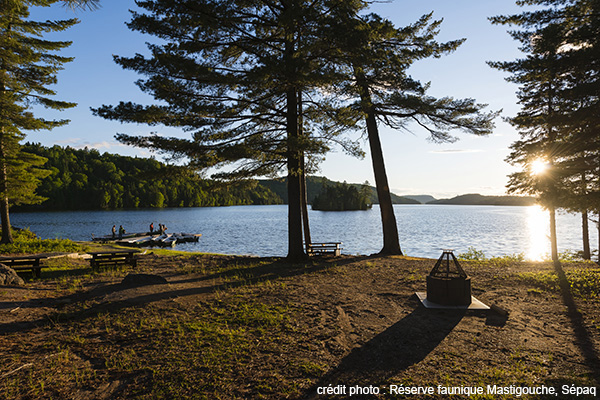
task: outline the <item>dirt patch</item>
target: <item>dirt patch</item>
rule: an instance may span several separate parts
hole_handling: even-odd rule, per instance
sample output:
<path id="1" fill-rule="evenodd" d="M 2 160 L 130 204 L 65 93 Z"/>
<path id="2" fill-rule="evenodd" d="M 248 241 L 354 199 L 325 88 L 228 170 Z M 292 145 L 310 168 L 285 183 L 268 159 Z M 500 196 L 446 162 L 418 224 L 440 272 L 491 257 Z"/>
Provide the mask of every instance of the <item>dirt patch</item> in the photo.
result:
<path id="1" fill-rule="evenodd" d="M 403 257 L 344 257 L 319 259 L 293 265 L 279 259 L 198 255 L 142 256 L 137 272 L 161 275 L 169 284 L 130 287 L 119 283 L 130 270 L 92 272 L 84 259 L 43 272 L 43 279 L 28 282 L 24 287 L 0 287 L 0 358 L 0 398 L 204 398 L 215 399 L 348 398 L 351 386 L 370 392 L 354 399 L 402 398 L 391 387 L 435 387 L 435 394 L 417 394 L 411 398 L 447 398 L 438 392 L 441 387 L 555 387 L 561 398 L 577 398 L 562 395 L 563 385 L 583 388 L 597 386 L 600 316 L 598 309 L 600 273 L 595 264 L 569 263 L 557 274 L 550 263 L 466 262 L 462 265 L 472 278 L 473 294 L 483 302 L 509 311 L 508 317 L 497 312 L 432 310 L 423 308 L 414 293 L 425 289 L 425 277 L 436 261 Z M 484 393 L 477 398 L 501 398 L 498 394 Z M 326 388 L 337 389 L 340 395 L 326 395 Z M 469 398 L 464 394 L 453 398 Z"/>

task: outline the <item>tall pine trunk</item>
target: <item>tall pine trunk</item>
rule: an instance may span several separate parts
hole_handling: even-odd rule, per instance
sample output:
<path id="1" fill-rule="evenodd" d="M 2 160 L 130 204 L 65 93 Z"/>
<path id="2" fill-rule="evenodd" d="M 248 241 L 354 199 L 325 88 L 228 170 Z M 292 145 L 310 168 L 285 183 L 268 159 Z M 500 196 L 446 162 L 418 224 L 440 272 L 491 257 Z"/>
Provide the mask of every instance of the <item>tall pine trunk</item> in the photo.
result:
<path id="1" fill-rule="evenodd" d="M 596 223 L 597 226 L 598 240 L 597 246 L 598 244 L 597 253 L 597 262 L 600 266 L 600 209 L 596 210 L 596 213 L 598 220 Z"/>
<path id="2" fill-rule="evenodd" d="M 308 255 L 309 250 L 309 246 L 312 242 L 311 240 L 309 219 L 308 212 L 307 192 L 306 183 L 306 176 L 304 162 L 304 155 L 301 158 L 301 169 L 302 169 L 300 186 L 301 192 L 301 202 L 303 227 L 305 248 Z"/>
<path id="3" fill-rule="evenodd" d="M 303 246 L 302 229 L 301 184 L 301 180 L 302 170 L 300 157 L 302 153 L 299 147 L 298 116 L 298 107 L 297 90 L 293 83 L 296 79 L 297 72 L 295 67 L 294 54 L 294 43 L 289 37 L 285 44 L 285 62 L 288 82 L 288 86 L 286 90 L 286 114 L 287 148 L 288 190 L 288 251 L 287 258 L 291 260 L 300 260 L 306 257 Z M 293 13 L 291 6 L 293 4 L 286 4 L 286 13 Z"/>
<path id="4" fill-rule="evenodd" d="M 399 240 L 397 225 L 387 177 L 381 144 L 376 120 L 369 91 L 367 86 L 364 82 L 364 78 L 357 74 L 358 81 L 361 86 L 361 99 L 363 110 L 366 114 L 366 123 L 376 187 L 382 222 L 383 238 L 383 247 L 379 254 L 392 255 L 402 255 Z"/>
<path id="5" fill-rule="evenodd" d="M 290 88 L 287 93 L 287 131 L 288 138 L 287 143 L 288 147 L 287 154 L 288 158 L 287 162 L 288 174 L 288 259 L 297 260 L 302 259 L 306 256 L 303 248 L 302 227 L 301 186 L 301 168 L 300 153 L 298 147 L 297 110 L 296 92 L 294 88 Z"/>
<path id="6" fill-rule="evenodd" d="M 590 260 L 591 256 L 589 236 L 588 213 L 585 209 L 582 213 L 582 226 L 583 248 L 583 258 L 586 260 Z"/>
<path id="7" fill-rule="evenodd" d="M 300 156 L 301 178 L 300 186 L 301 194 L 301 199 L 302 217 L 305 248 L 307 254 L 309 254 L 309 246 L 312 242 L 311 240 L 308 210 L 306 175 L 305 162 L 305 155 L 303 151 Z M 303 114 L 302 91 L 298 91 L 298 133 L 299 137 L 304 137 L 303 120 Z"/>
<path id="8" fill-rule="evenodd" d="M 1 243 L 5 244 L 14 242 L 12 235 L 9 214 L 9 200 L 7 195 L 8 183 L 8 174 L 6 160 L 6 156 L 4 140 L 4 133 L 3 130 L 0 134 L 0 215 L 2 234 Z"/>
<path id="9" fill-rule="evenodd" d="M 550 229 L 551 251 L 551 257 L 555 267 L 560 265 L 560 262 L 558 256 L 557 238 L 556 225 L 556 214 L 555 207 L 553 204 L 549 207 L 550 223 Z"/>

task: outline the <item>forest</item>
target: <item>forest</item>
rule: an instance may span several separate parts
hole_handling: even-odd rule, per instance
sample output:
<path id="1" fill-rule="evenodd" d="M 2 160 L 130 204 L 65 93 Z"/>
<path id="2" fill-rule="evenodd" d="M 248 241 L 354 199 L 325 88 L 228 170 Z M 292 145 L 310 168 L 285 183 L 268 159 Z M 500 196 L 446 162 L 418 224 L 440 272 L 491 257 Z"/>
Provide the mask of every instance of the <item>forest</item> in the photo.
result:
<path id="1" fill-rule="evenodd" d="M 42 204 L 14 207 L 15 210 L 69 210 L 137 208 L 184 207 L 244 205 L 253 204 L 282 204 L 281 198 L 271 191 L 252 180 L 237 184 L 224 185 L 216 181 L 202 179 L 199 175 L 185 168 L 170 166 L 153 159 L 130 157 L 107 153 L 102 154 L 96 149 L 75 149 L 68 147 L 53 146 L 49 148 L 36 144 L 26 143 L 22 150 L 48 159 L 43 167 L 51 171 L 50 175 L 42 179 L 36 192 L 46 199 Z"/>
<path id="2" fill-rule="evenodd" d="M 108 153 L 101 153 L 95 149 L 78 149 L 58 146 L 46 147 L 39 144 L 25 143 L 22 151 L 42 157 L 47 160 L 42 167 L 50 172 L 48 176 L 42 179 L 36 191 L 44 200 L 41 204 L 13 206 L 14 211 L 43 210 L 87 210 L 177 207 L 198 207 L 248 205 L 287 204 L 286 179 L 246 180 L 233 183 L 204 179 L 196 173 L 182 167 L 168 165 L 151 158 L 131 157 Z M 329 198 L 329 203 L 338 205 L 330 209 L 365 209 L 344 204 L 345 193 L 350 189 L 358 195 L 360 185 L 334 182 L 324 177 L 308 176 L 307 181 L 308 200 L 310 204 L 320 195 Z M 377 204 L 377 195 L 374 187 L 366 185 L 359 192 L 366 193 L 365 204 Z M 393 195 L 394 204 L 418 204 L 416 201 Z M 345 184 L 348 190 L 331 192 L 332 188 L 338 188 Z"/>
<path id="3" fill-rule="evenodd" d="M 312 206 L 312 210 L 329 211 L 337 211 L 366 210 L 372 208 L 372 201 L 370 203 L 371 191 L 368 185 L 364 185 L 358 190 L 355 185 L 350 185 L 345 182 L 324 186 L 320 194 L 313 199 Z"/>

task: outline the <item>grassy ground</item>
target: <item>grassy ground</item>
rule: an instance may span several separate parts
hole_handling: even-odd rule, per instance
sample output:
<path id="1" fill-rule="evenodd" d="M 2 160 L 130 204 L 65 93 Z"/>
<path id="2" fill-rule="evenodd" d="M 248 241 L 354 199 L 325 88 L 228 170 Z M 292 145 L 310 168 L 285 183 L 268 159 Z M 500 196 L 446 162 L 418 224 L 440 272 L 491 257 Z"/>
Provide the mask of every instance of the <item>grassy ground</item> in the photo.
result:
<path id="1" fill-rule="evenodd" d="M 365 399 L 404 398 L 392 390 L 392 385 L 435 387 L 436 393 L 414 395 L 410 398 L 447 398 L 436 387 L 485 387 L 489 385 L 536 387 L 553 386 L 561 394 L 562 388 L 598 386 L 600 327 L 600 269 L 592 263 L 566 263 L 558 272 L 548 263 L 528 263 L 507 259 L 462 262 L 473 281 L 473 294 L 487 304 L 495 304 L 510 312 L 507 317 L 494 312 L 428 310 L 421 307 L 413 292 L 425 290 L 425 277 L 436 261 L 404 257 L 349 257 L 316 259 L 306 263 L 292 264 L 276 259 L 160 252 L 142 255 L 137 272 L 157 274 L 167 279 L 168 285 L 126 286 L 119 282 L 132 270 L 91 271 L 85 259 L 55 259 L 40 280 L 29 280 L 23 288 L 0 286 L 0 398 L 15 399 L 174 399 L 304 399 L 349 398 L 349 388 L 378 388 L 380 393 L 351 397 Z M 473 396 L 459 395 L 452 398 L 516 398 L 485 393 Z M 328 387 L 346 390 L 346 395 L 330 396 L 321 393 Z M 557 398 L 579 398 L 561 395 Z"/>

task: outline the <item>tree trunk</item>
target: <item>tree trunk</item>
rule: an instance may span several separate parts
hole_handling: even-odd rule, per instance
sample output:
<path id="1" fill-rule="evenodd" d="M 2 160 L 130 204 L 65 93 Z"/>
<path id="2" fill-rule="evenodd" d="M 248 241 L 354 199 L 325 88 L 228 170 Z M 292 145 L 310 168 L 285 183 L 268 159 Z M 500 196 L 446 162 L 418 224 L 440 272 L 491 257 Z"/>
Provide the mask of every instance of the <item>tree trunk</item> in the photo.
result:
<path id="1" fill-rule="evenodd" d="M 304 259 L 306 255 L 303 248 L 302 227 L 301 188 L 301 168 L 300 153 L 298 147 L 297 110 L 296 91 L 292 87 L 287 94 L 287 129 L 288 138 L 287 142 L 288 148 L 288 159 L 287 163 L 288 169 L 288 253 L 287 258 L 294 260 Z"/>
<path id="2" fill-rule="evenodd" d="M 301 168 L 302 170 L 300 187 L 301 191 L 301 203 L 303 219 L 303 227 L 305 248 L 308 255 L 309 246 L 312 242 L 311 240 L 309 220 L 308 211 L 307 194 L 306 183 L 306 177 L 304 163 L 304 155 L 301 158 Z"/>
<path id="3" fill-rule="evenodd" d="M 383 239 L 383 247 L 379 254 L 392 255 L 403 255 L 400 246 L 396 219 L 394 213 L 388 181 L 378 129 L 377 123 L 368 88 L 364 83 L 361 87 L 361 100 L 363 105 L 363 109 L 366 113 L 366 123 L 374 174 L 381 216 L 382 221 Z M 359 82 L 365 81 L 359 77 Z"/>
<path id="4" fill-rule="evenodd" d="M 555 266 L 560 266 L 560 262 L 558 256 L 557 238 L 556 225 L 556 217 L 555 206 L 551 205 L 549 208 L 550 220 L 550 230 L 551 250 L 551 254 L 552 260 Z"/>
<path id="5" fill-rule="evenodd" d="M 295 82 L 298 78 L 297 63 L 295 59 L 295 49 L 294 36 L 296 32 L 294 9 L 295 2 L 288 0 L 283 2 L 283 8 L 282 17 L 285 21 L 284 63 L 283 67 L 286 78 L 286 121 L 287 143 L 288 195 L 288 260 L 297 261 L 307 258 L 303 245 L 301 194 L 301 177 L 302 173 L 301 162 L 302 150 L 299 144 L 298 115 L 298 88 Z"/>
<path id="6" fill-rule="evenodd" d="M 8 175 L 6 161 L 6 157 L 4 145 L 4 132 L 0 132 L 0 143 L 0 215 L 2 234 L 1 243 L 5 244 L 14 242 L 12 235 L 9 214 L 9 200 L 7 195 L 8 183 Z"/>
<path id="7" fill-rule="evenodd" d="M 586 261 L 591 259 L 591 255 L 589 237 L 588 215 L 588 211 L 586 210 L 582 212 L 582 226 L 583 248 L 583 257 Z"/>
<path id="8" fill-rule="evenodd" d="M 600 266 L 600 209 L 596 211 L 596 212 L 598 219 L 597 223 L 598 237 L 597 259 L 597 262 Z"/>
<path id="9" fill-rule="evenodd" d="M 301 192 L 301 202 L 303 227 L 305 247 L 306 253 L 309 254 L 309 246 L 312 242 L 311 240 L 309 220 L 308 209 L 306 179 L 305 156 L 303 151 L 300 158 L 301 176 L 300 188 Z M 298 136 L 301 137 L 304 135 L 303 124 L 303 115 L 302 92 L 298 90 Z"/>

